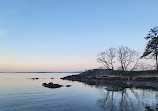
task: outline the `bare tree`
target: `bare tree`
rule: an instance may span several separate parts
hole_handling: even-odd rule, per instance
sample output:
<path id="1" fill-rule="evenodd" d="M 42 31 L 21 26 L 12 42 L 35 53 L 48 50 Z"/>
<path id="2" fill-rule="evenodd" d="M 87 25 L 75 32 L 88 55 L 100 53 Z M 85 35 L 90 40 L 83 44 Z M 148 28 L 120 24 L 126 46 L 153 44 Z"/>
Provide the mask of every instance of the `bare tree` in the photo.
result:
<path id="1" fill-rule="evenodd" d="M 114 48 L 109 48 L 106 52 L 108 62 L 110 65 L 111 69 L 114 69 L 114 67 L 113 63 L 115 63 L 114 59 L 116 56 L 116 49 Z"/>
<path id="2" fill-rule="evenodd" d="M 125 46 L 120 46 L 117 51 L 118 57 L 118 62 L 120 63 L 121 67 L 120 67 L 122 71 L 127 71 L 128 67 L 130 66 L 133 68 L 130 70 L 135 70 L 137 68 L 139 59 L 139 53 L 136 51 Z M 130 65 L 134 64 L 133 65 L 133 66 Z"/>
<path id="3" fill-rule="evenodd" d="M 114 59 L 116 56 L 116 49 L 114 48 L 110 48 L 106 50 L 107 51 L 101 52 L 98 54 L 97 62 L 102 63 L 103 64 L 105 68 L 110 69 L 114 69 L 114 64 L 113 66 L 114 60 Z"/>
<path id="4" fill-rule="evenodd" d="M 136 51 L 135 52 L 133 56 L 133 64 L 132 65 L 134 66 L 131 66 L 131 71 L 136 70 L 138 70 L 138 68 L 140 64 L 140 52 Z"/>
<path id="5" fill-rule="evenodd" d="M 136 70 L 137 70 L 137 69 L 139 65 L 140 53 L 136 51 L 125 46 L 120 46 L 117 50 L 114 48 L 110 48 L 105 51 L 99 53 L 97 58 L 97 62 L 102 63 L 104 67 L 105 68 L 109 69 L 113 69 L 117 67 L 118 66 L 117 62 L 118 63 L 120 63 L 120 66 L 118 70 L 127 71 L 129 68 L 130 66 L 131 71 Z M 116 63 L 116 64 L 115 65 L 114 67 L 114 63 Z"/>

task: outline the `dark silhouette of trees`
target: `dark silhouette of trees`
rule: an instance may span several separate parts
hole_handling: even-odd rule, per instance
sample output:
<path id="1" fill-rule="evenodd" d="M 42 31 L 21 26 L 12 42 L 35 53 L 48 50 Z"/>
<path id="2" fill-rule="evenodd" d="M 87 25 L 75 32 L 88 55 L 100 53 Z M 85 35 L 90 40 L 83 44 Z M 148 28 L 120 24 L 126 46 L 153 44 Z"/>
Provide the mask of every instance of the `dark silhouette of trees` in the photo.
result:
<path id="1" fill-rule="evenodd" d="M 149 41 L 148 42 L 146 46 L 145 50 L 142 56 L 140 57 L 143 58 L 151 58 L 156 60 L 156 67 L 158 71 L 158 26 L 157 26 L 155 27 L 149 31 L 149 35 L 148 33 L 146 37 L 144 38 Z"/>
<path id="2" fill-rule="evenodd" d="M 118 56 L 118 60 L 121 66 L 120 69 L 123 71 L 127 71 L 127 69 L 133 62 L 133 66 L 130 66 L 133 68 L 131 70 L 137 69 L 136 68 L 138 64 L 139 59 L 138 58 L 138 52 L 134 50 L 129 48 L 126 46 L 120 46 L 117 51 Z"/>
<path id="3" fill-rule="evenodd" d="M 139 62 L 138 64 L 140 57 L 139 52 L 129 48 L 125 46 L 120 46 L 118 49 L 114 48 L 110 48 L 105 51 L 99 53 L 97 58 L 97 62 L 101 63 L 104 67 L 104 68 L 109 69 L 115 69 L 118 65 L 119 64 L 120 64 L 119 69 L 119 70 L 124 71 L 126 71 L 130 69 L 132 71 L 137 69 Z"/>
<path id="4" fill-rule="evenodd" d="M 110 69 L 114 69 L 114 67 L 113 63 L 115 62 L 114 59 L 116 56 L 116 49 L 114 48 L 110 48 L 105 51 L 99 53 L 98 55 L 97 62 L 102 63 L 105 68 Z"/>

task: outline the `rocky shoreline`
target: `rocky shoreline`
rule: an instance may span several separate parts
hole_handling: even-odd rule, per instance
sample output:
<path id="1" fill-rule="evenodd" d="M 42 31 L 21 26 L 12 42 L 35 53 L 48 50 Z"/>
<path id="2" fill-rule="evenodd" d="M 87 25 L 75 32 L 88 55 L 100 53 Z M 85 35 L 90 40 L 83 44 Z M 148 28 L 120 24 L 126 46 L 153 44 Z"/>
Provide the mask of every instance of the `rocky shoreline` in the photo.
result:
<path id="1" fill-rule="evenodd" d="M 132 88 L 130 87 L 140 88 L 151 89 L 158 90 L 158 72 L 156 71 L 134 71 L 130 72 L 128 71 L 124 72 L 111 70 L 101 69 L 96 69 L 92 70 L 89 70 L 84 72 L 77 75 L 73 75 L 62 78 L 60 79 L 66 80 L 82 82 L 89 85 L 104 86 L 111 86 L 125 88 Z"/>

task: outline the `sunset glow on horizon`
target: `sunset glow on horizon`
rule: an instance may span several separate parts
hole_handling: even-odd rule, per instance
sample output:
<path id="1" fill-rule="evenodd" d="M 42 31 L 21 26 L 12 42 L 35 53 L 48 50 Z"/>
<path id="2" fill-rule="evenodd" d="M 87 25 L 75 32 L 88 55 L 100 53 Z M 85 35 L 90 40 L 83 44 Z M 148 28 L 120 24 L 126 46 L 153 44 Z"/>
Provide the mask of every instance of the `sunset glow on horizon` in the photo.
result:
<path id="1" fill-rule="evenodd" d="M 94 0 L 80 0 L 76 1 L 70 0 L 63 0 L 59 1 L 55 0 L 12 0 L 0 0 L 0 72 L 60 72 L 65 72 L 84 71 L 89 69 L 93 69 L 97 68 L 101 66 L 96 60 L 98 53 L 107 49 L 111 47 L 118 47 L 122 45 L 127 46 L 138 51 L 143 52 L 146 44 L 146 42 L 144 38 L 150 29 L 157 25 L 158 15 L 152 10 L 158 10 L 157 5 L 158 1 L 153 2 L 149 1 L 139 0 L 125 1 L 127 0 L 115 1 L 116 2 L 101 0 L 100 1 Z"/>

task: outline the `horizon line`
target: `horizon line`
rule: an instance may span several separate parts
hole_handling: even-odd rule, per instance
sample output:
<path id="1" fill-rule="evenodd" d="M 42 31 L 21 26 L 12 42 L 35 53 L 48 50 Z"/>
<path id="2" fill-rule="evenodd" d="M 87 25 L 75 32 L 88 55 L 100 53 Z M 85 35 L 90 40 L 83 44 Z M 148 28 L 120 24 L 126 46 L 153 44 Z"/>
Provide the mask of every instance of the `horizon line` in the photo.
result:
<path id="1" fill-rule="evenodd" d="M 84 71 L 60 71 L 62 72 L 58 71 L 50 72 L 45 71 L 47 72 L 43 71 L 45 72 L 0 72 L 1 73 L 80 73 Z"/>

